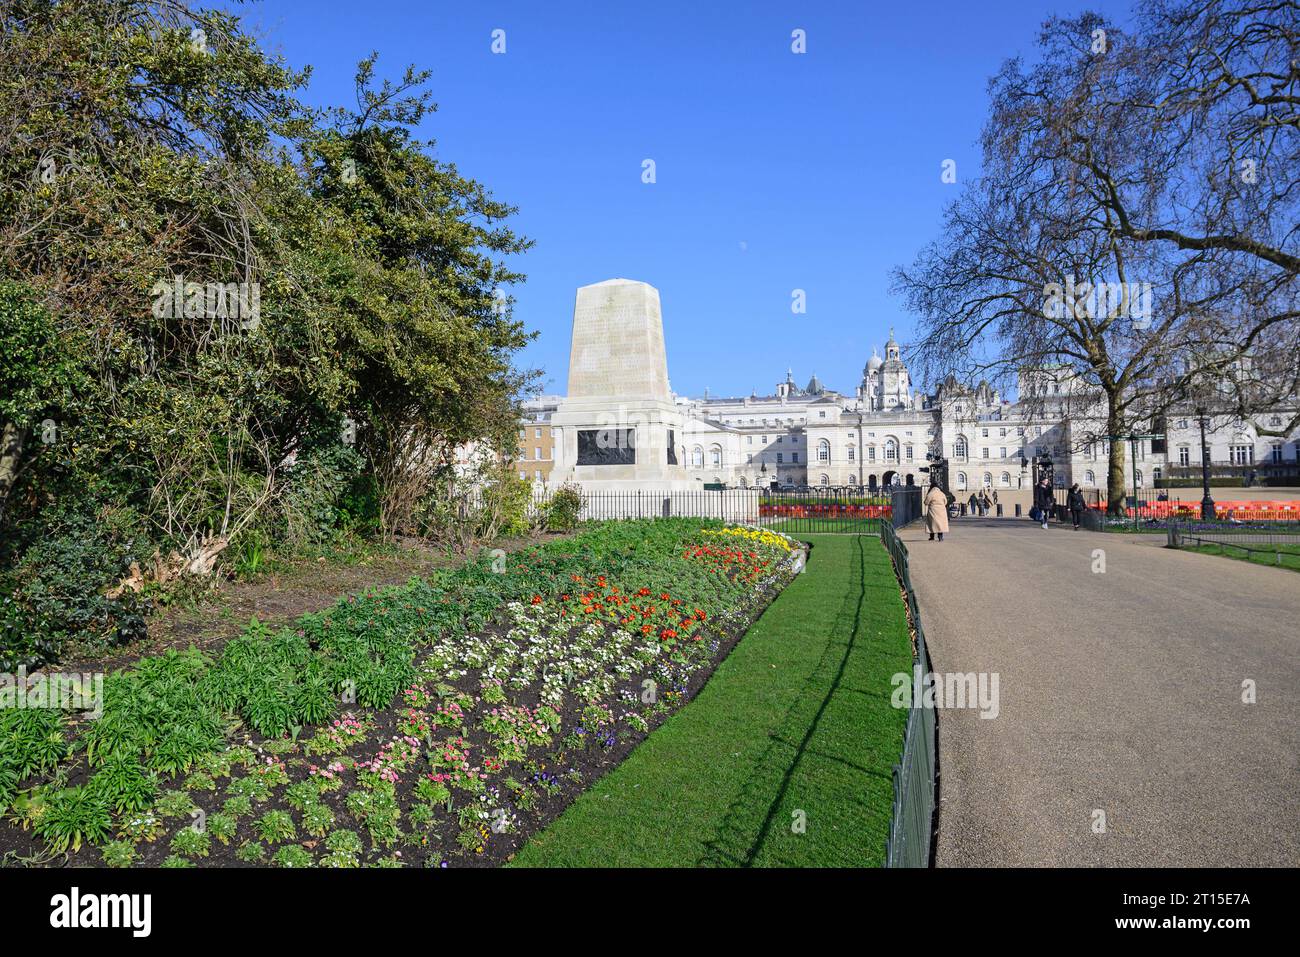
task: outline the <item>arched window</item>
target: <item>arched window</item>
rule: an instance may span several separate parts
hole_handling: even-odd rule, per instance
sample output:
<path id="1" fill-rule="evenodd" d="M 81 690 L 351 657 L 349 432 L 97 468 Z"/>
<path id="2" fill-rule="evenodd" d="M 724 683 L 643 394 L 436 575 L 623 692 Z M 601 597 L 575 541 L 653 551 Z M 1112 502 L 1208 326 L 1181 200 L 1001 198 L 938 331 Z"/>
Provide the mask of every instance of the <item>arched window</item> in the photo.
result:
<path id="1" fill-rule="evenodd" d="M 710 460 L 712 467 L 717 468 L 722 466 L 722 448 L 718 445 L 713 445 L 710 450 Z"/>
<path id="2" fill-rule="evenodd" d="M 746 477 L 742 475 L 739 480 L 740 487 L 744 488 L 748 487 L 748 483 Z"/>
<path id="3" fill-rule="evenodd" d="M 991 487 L 992 483 L 992 477 L 991 473 L 985 472 L 983 476 L 983 485 L 986 487 Z"/>
<path id="4" fill-rule="evenodd" d="M 1143 473 L 1140 469 L 1135 471 L 1135 480 L 1136 484 L 1139 488 L 1143 486 Z"/>
<path id="5" fill-rule="evenodd" d="M 897 440 L 888 437 L 884 442 L 885 458 L 886 462 L 897 462 L 899 455 L 899 446 Z"/>
<path id="6" fill-rule="evenodd" d="M 968 455 L 968 449 L 967 440 L 964 435 L 958 435 L 954 444 L 954 458 L 959 459 L 966 459 Z"/>
<path id="7" fill-rule="evenodd" d="M 999 483 L 1001 488 L 1009 488 L 1011 483 L 1011 477 L 1009 472 L 1003 472 L 1000 476 Z"/>
<path id="8" fill-rule="evenodd" d="M 829 476 L 826 474 L 820 474 L 819 484 L 822 486 L 829 486 Z"/>
<path id="9" fill-rule="evenodd" d="M 702 447 L 697 445 L 692 451 L 692 459 L 691 457 L 692 466 L 696 468 L 703 468 L 704 464 L 704 452 Z"/>
<path id="10" fill-rule="evenodd" d="M 967 475 L 963 472 L 958 472 L 956 475 L 956 488 L 964 491 L 967 487 Z"/>
<path id="11" fill-rule="evenodd" d="M 830 445 L 829 441 L 825 439 L 821 439 L 818 444 L 818 449 L 817 453 L 819 462 L 830 462 Z"/>
<path id="12" fill-rule="evenodd" d="M 1085 471 L 1084 482 L 1085 486 L 1091 486 L 1095 485 L 1095 474 L 1092 470 Z"/>
<path id="13" fill-rule="evenodd" d="M 851 486 L 856 486 L 857 482 L 856 475 L 851 472 L 848 477 L 848 484 Z"/>

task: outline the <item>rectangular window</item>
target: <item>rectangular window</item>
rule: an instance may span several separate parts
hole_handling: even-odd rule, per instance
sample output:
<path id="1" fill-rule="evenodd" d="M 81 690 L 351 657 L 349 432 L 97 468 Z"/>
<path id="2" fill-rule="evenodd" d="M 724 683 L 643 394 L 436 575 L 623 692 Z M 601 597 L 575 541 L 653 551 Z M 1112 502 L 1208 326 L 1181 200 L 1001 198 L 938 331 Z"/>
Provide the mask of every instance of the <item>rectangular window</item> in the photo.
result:
<path id="1" fill-rule="evenodd" d="M 1180 466 L 1187 467 L 1190 463 L 1190 449 L 1186 446 L 1181 446 L 1179 449 L 1179 462 Z"/>
<path id="2" fill-rule="evenodd" d="M 989 459 L 989 450 L 986 446 L 981 449 L 982 454 L 982 458 Z"/>
<path id="3" fill-rule="evenodd" d="M 667 464 L 672 465 L 678 464 L 675 448 L 675 431 L 670 428 L 667 432 Z"/>
<path id="4" fill-rule="evenodd" d="M 1007 456 L 1006 447 L 999 447 L 1000 458 L 1005 459 Z"/>
<path id="5" fill-rule="evenodd" d="M 542 438 L 542 429 L 539 427 L 535 429 L 535 438 Z"/>
<path id="6" fill-rule="evenodd" d="M 792 463 L 799 463 L 799 454 L 797 451 L 792 453 Z"/>
<path id="7" fill-rule="evenodd" d="M 783 453 L 777 453 L 777 462 L 778 464 L 783 463 Z"/>
<path id="8" fill-rule="evenodd" d="M 534 448 L 534 456 L 536 460 L 540 461 L 543 459 L 542 450 L 540 447 Z"/>
<path id="9" fill-rule="evenodd" d="M 1230 447 L 1231 460 L 1232 464 L 1242 465 L 1253 464 L 1252 446 L 1238 445 Z"/>
<path id="10" fill-rule="evenodd" d="M 636 464 L 635 441 L 635 429 L 606 429 L 602 430 L 578 430 L 578 451 L 576 464 L 599 466 Z"/>
<path id="11" fill-rule="evenodd" d="M 1275 464 L 1282 464 L 1283 460 L 1283 446 L 1280 444 L 1276 444 L 1271 447 L 1272 462 Z"/>

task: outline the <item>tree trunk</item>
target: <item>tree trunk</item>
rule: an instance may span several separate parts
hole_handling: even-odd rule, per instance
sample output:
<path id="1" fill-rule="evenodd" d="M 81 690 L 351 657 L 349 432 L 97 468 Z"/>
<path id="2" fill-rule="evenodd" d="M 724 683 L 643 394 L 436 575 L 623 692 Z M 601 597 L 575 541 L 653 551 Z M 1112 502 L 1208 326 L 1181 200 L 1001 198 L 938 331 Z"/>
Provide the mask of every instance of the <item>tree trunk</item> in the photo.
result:
<path id="1" fill-rule="evenodd" d="M 1123 421 L 1119 412 L 1115 407 L 1116 397 L 1109 397 L 1110 407 L 1108 411 L 1107 426 L 1109 448 L 1107 490 L 1107 514 L 1111 516 L 1123 516 L 1125 501 L 1125 447 L 1123 439 L 1117 438 L 1123 431 Z"/>
<path id="2" fill-rule="evenodd" d="M 0 520 L 3 519 L 8 496 L 14 485 L 17 477 L 26 434 L 25 430 L 21 429 L 13 422 L 5 422 L 0 433 Z"/>

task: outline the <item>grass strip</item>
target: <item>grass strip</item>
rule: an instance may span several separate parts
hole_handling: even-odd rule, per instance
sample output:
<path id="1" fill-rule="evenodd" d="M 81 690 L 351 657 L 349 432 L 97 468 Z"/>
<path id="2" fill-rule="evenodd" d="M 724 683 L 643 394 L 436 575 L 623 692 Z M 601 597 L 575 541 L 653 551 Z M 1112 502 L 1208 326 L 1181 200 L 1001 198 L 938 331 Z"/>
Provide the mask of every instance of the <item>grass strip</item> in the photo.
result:
<path id="1" fill-rule="evenodd" d="M 1273 545 L 1257 543 L 1252 543 L 1249 547 L 1255 550 L 1248 552 L 1237 547 L 1214 544 L 1206 544 L 1198 546 L 1184 546 L 1185 550 L 1197 552 L 1201 554 L 1213 555 L 1248 561 L 1258 564 L 1300 571 L 1300 545 L 1286 544 L 1277 544 Z"/>

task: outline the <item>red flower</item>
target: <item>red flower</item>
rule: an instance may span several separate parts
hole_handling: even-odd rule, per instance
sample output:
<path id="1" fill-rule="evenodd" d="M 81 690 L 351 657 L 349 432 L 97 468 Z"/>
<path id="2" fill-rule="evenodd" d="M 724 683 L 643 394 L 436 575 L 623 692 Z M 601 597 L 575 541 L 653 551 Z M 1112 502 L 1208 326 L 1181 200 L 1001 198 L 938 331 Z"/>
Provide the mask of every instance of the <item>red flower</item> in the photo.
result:
<path id="1" fill-rule="evenodd" d="M 541 604 L 543 600 L 541 596 L 535 594 L 531 600 L 531 604 L 536 605 Z"/>

